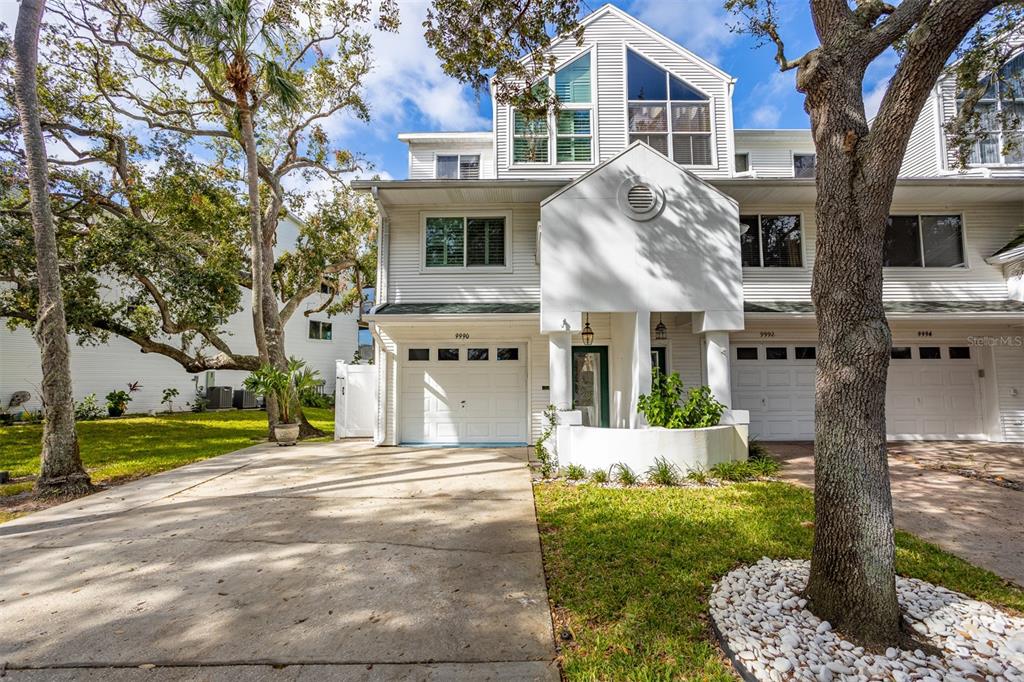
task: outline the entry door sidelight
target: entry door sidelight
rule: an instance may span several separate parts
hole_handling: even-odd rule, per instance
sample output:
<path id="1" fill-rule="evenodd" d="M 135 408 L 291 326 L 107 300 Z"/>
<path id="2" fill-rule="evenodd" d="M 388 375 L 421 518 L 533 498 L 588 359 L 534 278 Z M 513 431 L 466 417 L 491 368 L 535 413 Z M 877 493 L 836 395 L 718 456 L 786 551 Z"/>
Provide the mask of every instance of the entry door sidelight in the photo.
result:
<path id="1" fill-rule="evenodd" d="M 572 369 L 573 409 L 581 411 L 583 426 L 609 427 L 608 351 L 607 346 L 574 346 L 572 353 L 573 362 Z"/>

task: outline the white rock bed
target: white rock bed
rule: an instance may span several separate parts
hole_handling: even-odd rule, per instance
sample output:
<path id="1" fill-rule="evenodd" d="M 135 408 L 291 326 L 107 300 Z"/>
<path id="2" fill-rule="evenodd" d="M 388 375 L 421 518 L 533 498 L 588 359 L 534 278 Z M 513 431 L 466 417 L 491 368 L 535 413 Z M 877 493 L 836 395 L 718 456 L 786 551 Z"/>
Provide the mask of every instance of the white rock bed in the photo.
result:
<path id="1" fill-rule="evenodd" d="M 1024 682 L 1024 618 L 1011 616 L 982 602 L 917 579 L 897 578 L 898 598 L 906 616 L 922 640 L 942 650 L 942 657 L 892 648 L 880 655 L 870 653 L 835 634 L 830 625 L 805 609 L 806 601 L 799 596 L 807 582 L 810 562 L 798 560 L 772 560 L 764 558 L 755 564 L 732 571 L 716 584 L 710 599 L 710 613 L 723 642 L 746 678 L 778 682 L 782 680 L 893 680 L 900 682 L 911 680 L 956 681 Z"/>

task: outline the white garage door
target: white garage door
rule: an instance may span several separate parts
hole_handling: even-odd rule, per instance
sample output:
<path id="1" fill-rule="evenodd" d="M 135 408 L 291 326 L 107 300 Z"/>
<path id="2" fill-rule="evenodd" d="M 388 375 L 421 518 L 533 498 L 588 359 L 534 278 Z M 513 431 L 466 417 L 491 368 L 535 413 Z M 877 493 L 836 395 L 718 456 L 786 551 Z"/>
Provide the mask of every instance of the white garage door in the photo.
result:
<path id="1" fill-rule="evenodd" d="M 933 345 L 897 345 L 892 350 L 886 403 L 887 429 L 889 439 L 983 439 L 980 384 L 975 350 L 967 346 Z M 751 415 L 750 436 L 764 440 L 808 440 L 814 438 L 814 410 L 815 350 L 814 346 L 737 343 L 733 348 L 733 400 L 736 408 L 749 410 Z"/>
<path id="2" fill-rule="evenodd" d="M 401 442 L 408 444 L 464 444 L 521 445 L 527 442 L 526 358 L 524 346 L 512 344 L 457 346 L 425 343 L 406 345 L 402 351 L 400 416 L 401 420 Z"/>

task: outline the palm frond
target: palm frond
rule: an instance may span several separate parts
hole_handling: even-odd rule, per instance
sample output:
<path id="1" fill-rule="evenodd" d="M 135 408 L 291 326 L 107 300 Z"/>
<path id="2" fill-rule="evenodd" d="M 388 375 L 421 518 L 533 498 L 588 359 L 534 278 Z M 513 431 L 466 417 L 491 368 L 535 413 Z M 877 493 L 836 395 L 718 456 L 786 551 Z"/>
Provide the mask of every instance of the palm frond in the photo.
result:
<path id="1" fill-rule="evenodd" d="M 273 60 L 265 60 L 264 65 L 264 76 L 268 92 L 284 107 L 291 110 L 297 109 L 301 105 L 303 98 L 302 92 L 292 79 L 292 75 Z"/>

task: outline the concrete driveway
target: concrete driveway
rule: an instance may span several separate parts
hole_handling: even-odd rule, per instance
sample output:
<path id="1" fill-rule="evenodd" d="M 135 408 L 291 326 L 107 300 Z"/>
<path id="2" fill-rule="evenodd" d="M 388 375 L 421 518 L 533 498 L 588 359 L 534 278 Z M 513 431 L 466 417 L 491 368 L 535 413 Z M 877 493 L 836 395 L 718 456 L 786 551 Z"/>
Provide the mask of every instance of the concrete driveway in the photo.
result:
<path id="1" fill-rule="evenodd" d="M 292 447 L 258 446 L 162 474 L 0 525 L 0 664 L 14 680 L 407 680 L 558 679 L 529 473 L 523 449 L 378 449 L 360 441 Z"/>
<path id="2" fill-rule="evenodd" d="M 955 470 L 981 472 L 1018 481 L 1024 469 L 1024 444 L 974 443 L 892 443 L 889 447 L 889 461 L 895 521 L 898 528 L 908 531 L 1024 587 L 1024 492 L 986 481 L 957 474 Z M 782 478 L 813 488 L 813 442 L 767 443 L 767 447 L 783 460 Z"/>

